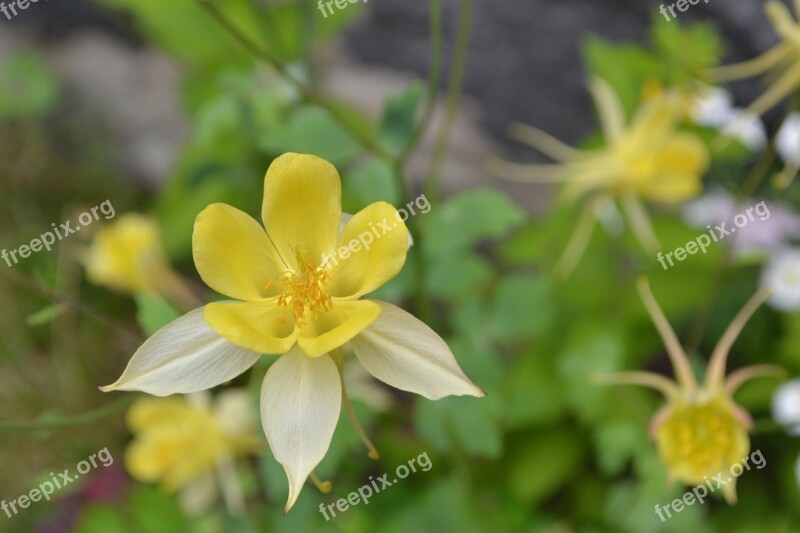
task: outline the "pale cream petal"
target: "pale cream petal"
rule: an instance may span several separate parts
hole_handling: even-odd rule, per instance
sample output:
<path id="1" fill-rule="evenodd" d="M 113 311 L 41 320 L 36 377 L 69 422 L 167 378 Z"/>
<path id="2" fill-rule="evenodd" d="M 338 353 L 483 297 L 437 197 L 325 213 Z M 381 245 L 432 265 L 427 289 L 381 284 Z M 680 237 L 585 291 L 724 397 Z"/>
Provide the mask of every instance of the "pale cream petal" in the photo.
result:
<path id="1" fill-rule="evenodd" d="M 340 413 L 342 394 L 339 373 L 335 363 L 328 355 L 310 359 L 299 347 L 278 358 L 265 375 L 262 391 L 261 412 L 264 430 L 275 458 L 284 468 L 289 481 L 289 497 L 285 509 L 286 513 L 294 505 L 307 478 L 324 457 L 329 447 Z"/>
<path id="2" fill-rule="evenodd" d="M 168 396 L 174 394 L 187 394 L 208 389 L 235 378 L 254 365 L 261 354 L 237 346 L 226 340 L 207 324 L 203 316 L 203 308 L 198 308 L 177 319 L 160 330 L 146 341 L 134 354 L 122 375 L 114 384 L 100 388 L 105 392 L 116 390 L 138 390 L 157 396 Z"/>
<path id="3" fill-rule="evenodd" d="M 485 393 L 470 381 L 459 366 L 447 344 L 429 327 L 409 313 L 391 304 L 384 302 L 377 302 L 381 307 L 381 313 L 376 321 L 351 341 L 350 346 L 365 369 L 380 380 L 399 389 L 419 394 L 434 400 L 450 395 L 467 395 L 482 397 Z"/>

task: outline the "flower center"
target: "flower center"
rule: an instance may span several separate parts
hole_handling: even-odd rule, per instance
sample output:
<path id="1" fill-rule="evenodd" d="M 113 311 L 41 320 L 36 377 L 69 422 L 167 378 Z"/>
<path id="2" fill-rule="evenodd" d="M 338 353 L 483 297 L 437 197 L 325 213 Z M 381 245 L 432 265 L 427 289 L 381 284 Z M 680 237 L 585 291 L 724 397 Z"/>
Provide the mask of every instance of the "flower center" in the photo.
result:
<path id="1" fill-rule="evenodd" d="M 299 268 L 295 273 L 285 272 L 279 280 L 284 290 L 278 298 L 278 305 L 292 309 L 296 324 L 301 325 L 305 324 L 305 316 L 307 311 L 314 313 L 321 309 L 329 311 L 332 307 L 332 301 L 328 288 L 330 275 L 324 266 L 316 266 L 312 259 L 305 259 L 297 252 L 297 261 Z"/>
<path id="2" fill-rule="evenodd" d="M 700 480 L 705 475 L 711 476 L 729 468 L 731 464 L 741 458 L 742 454 L 747 453 L 747 442 L 746 432 L 741 423 L 721 400 L 713 400 L 707 404 L 701 405 L 684 404 L 676 407 L 656 433 L 658 443 L 665 463 L 681 476 L 694 482 Z"/>

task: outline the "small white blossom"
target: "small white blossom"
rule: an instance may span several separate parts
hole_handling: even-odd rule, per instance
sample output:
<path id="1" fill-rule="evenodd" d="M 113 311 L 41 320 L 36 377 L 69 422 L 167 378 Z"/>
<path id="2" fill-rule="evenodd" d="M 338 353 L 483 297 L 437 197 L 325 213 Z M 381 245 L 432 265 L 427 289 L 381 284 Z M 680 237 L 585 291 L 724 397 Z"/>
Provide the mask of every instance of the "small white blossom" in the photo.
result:
<path id="1" fill-rule="evenodd" d="M 800 113 L 794 112 L 787 116 L 780 128 L 776 136 L 775 141 L 776 150 L 778 154 L 785 163 L 796 167 L 800 166 Z"/>
<path id="2" fill-rule="evenodd" d="M 800 250 L 792 249 L 783 251 L 772 258 L 765 268 L 762 274 L 762 285 L 772 289 L 773 293 L 768 302 L 773 308 L 784 311 L 795 311 L 800 310 Z"/>

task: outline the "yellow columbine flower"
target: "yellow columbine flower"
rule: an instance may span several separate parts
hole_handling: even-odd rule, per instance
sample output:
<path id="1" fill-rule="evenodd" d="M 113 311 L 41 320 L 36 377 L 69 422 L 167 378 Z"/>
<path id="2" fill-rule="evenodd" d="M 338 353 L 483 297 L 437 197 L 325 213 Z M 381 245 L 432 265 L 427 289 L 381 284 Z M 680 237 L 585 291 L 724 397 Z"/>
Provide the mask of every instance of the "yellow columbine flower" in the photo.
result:
<path id="1" fill-rule="evenodd" d="M 712 69 L 711 76 L 720 81 L 741 79 L 764 75 L 766 79 L 771 80 L 768 89 L 745 110 L 756 115 L 761 115 L 776 105 L 800 87 L 800 23 L 794 19 L 788 8 L 782 2 L 771 0 L 765 4 L 765 11 L 775 31 L 781 37 L 781 42 L 757 58 L 737 64 Z M 800 14 L 800 0 L 794 0 L 795 10 Z"/>
<path id="2" fill-rule="evenodd" d="M 137 400 L 128 411 L 127 423 L 135 438 L 126 450 L 125 464 L 133 479 L 147 483 L 158 482 L 168 492 L 180 491 L 182 507 L 190 514 L 198 514 L 210 508 L 216 498 L 218 485 L 231 511 L 238 512 L 243 511 L 243 500 L 233 464 L 235 457 L 257 453 L 263 448 L 255 433 L 254 415 L 245 391 L 229 390 L 221 393 L 212 406 L 206 394 L 196 394 L 188 397 L 148 398 Z"/>
<path id="3" fill-rule="evenodd" d="M 566 183 L 564 192 L 569 200 L 585 195 L 591 196 L 556 271 L 568 274 L 578 262 L 590 238 L 599 209 L 616 199 L 620 202 L 637 236 L 645 248 L 653 251 L 659 247 L 641 200 L 665 203 L 679 203 L 695 196 L 701 191 L 701 179 L 709 163 L 709 156 L 702 142 L 696 135 L 678 130 L 681 118 L 685 113 L 683 98 L 674 92 L 662 91 L 645 102 L 627 127 L 622 105 L 611 87 L 603 80 L 596 78 L 589 85 L 599 112 L 605 145 L 597 149 L 581 151 L 566 145 L 541 130 L 525 125 L 516 125 L 511 132 L 518 138 L 561 163 L 556 164 L 528 165 L 496 161 L 491 165 L 494 173 L 509 179 L 525 182 L 548 181 Z"/>
<path id="4" fill-rule="evenodd" d="M 261 413 L 265 432 L 276 460 L 283 465 L 289 479 L 290 491 L 286 511 L 294 504 L 306 479 L 327 452 L 342 406 L 351 414 L 341 378 L 341 350 L 352 352 L 367 371 L 389 385 L 434 399 L 449 395 L 483 396 L 483 392 L 466 377 L 444 341 L 421 321 L 390 303 L 359 299 L 393 278 L 403 268 L 408 248 L 408 232 L 396 209 L 384 202 L 373 203 L 349 219 L 341 230 L 341 182 L 333 165 L 312 155 L 284 154 L 273 162 L 266 173 L 261 225 L 245 213 L 225 204 L 212 204 L 197 216 L 193 239 L 194 262 L 205 284 L 233 299 L 196 309 L 163 328 L 141 346 L 118 381 L 102 390 L 139 390 L 159 396 L 204 390 L 233 379 L 254 365 L 262 354 L 282 355 L 267 371 L 262 390 Z"/>
<path id="5" fill-rule="evenodd" d="M 712 353 L 703 385 L 698 384 L 686 356 L 675 334 L 653 296 L 645 279 L 639 279 L 638 286 L 640 295 L 665 345 L 677 378 L 676 383 L 661 375 L 648 372 L 631 372 L 596 376 L 599 382 L 609 384 L 634 384 L 648 386 L 663 392 L 669 403 L 652 419 L 651 428 L 662 461 L 668 468 L 670 480 L 678 480 L 688 485 L 700 485 L 729 470 L 732 465 L 740 462 L 749 452 L 750 445 L 748 433 L 753 423 L 748 413 L 733 401 L 732 396 L 745 381 L 755 377 L 770 375 L 782 375 L 782 369 L 772 365 L 758 365 L 740 369 L 725 378 L 725 369 L 728 353 L 748 319 L 769 296 L 769 290 L 760 290 L 744 306 L 727 329 Z M 736 502 L 736 477 L 721 488 L 726 501 L 731 504 Z"/>
<path id="6" fill-rule="evenodd" d="M 157 221 L 151 217 L 136 213 L 126 213 L 115 220 L 102 226 L 94 237 L 89 248 L 83 257 L 88 280 L 92 283 L 105 286 L 119 292 L 130 294 L 158 294 L 168 297 L 182 306 L 195 299 L 180 277 L 171 266 L 162 248 L 160 228 Z"/>

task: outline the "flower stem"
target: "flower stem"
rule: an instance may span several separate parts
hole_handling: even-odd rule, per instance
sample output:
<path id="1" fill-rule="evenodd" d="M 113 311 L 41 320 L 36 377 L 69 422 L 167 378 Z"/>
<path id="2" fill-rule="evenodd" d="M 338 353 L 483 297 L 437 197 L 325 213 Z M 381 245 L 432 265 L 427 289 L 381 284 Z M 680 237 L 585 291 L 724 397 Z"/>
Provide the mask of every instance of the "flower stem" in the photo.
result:
<path id="1" fill-rule="evenodd" d="M 431 0 L 430 7 L 430 26 L 432 50 L 431 55 L 431 64 L 428 75 L 426 100 L 421 119 L 415 129 L 409 142 L 397 159 L 397 163 L 401 168 L 411 155 L 432 122 L 438 94 L 441 76 L 442 60 L 442 31 L 441 0 Z"/>
<path id="2" fill-rule="evenodd" d="M 62 418 L 57 418 L 35 422 L 22 422 L 0 421 L 0 431 L 10 431 L 17 430 L 21 431 L 44 430 L 49 430 L 65 428 L 89 424 L 103 419 L 125 408 L 136 398 L 136 394 L 129 394 L 119 400 L 98 409 L 81 414 Z"/>
<path id="3" fill-rule="evenodd" d="M 450 77 L 445 106 L 445 114 L 431 161 L 426 186 L 426 195 L 432 202 L 439 199 L 443 168 L 458 107 L 465 77 L 472 22 L 474 0 L 462 0 L 456 43 L 455 57 Z"/>
<path id="4" fill-rule="evenodd" d="M 354 125 L 348 117 L 336 107 L 316 94 L 313 89 L 295 78 L 281 60 L 248 36 L 229 19 L 220 9 L 213 0 L 196 0 L 203 7 L 235 38 L 246 48 L 257 57 L 267 63 L 273 68 L 290 84 L 300 93 L 305 101 L 323 108 L 367 150 L 383 160 L 391 161 L 392 157 L 389 152 L 358 126 Z"/>
<path id="5" fill-rule="evenodd" d="M 369 457 L 374 460 L 380 459 L 379 453 L 367 435 L 360 423 L 353 409 L 346 391 L 343 368 L 343 357 L 340 349 L 335 349 L 330 354 L 336 365 L 339 371 L 342 395 L 342 404 L 345 410 L 360 438 L 367 448 Z"/>

